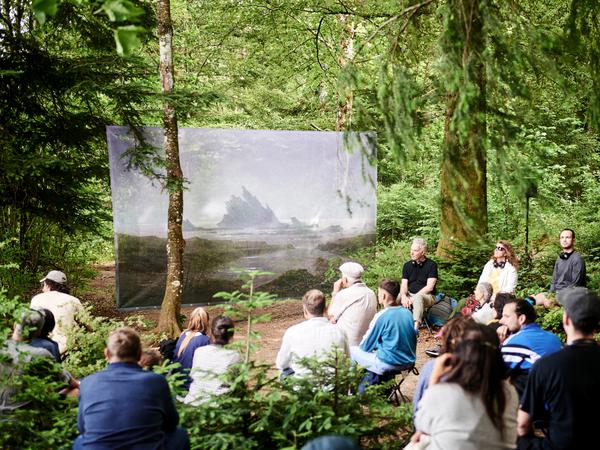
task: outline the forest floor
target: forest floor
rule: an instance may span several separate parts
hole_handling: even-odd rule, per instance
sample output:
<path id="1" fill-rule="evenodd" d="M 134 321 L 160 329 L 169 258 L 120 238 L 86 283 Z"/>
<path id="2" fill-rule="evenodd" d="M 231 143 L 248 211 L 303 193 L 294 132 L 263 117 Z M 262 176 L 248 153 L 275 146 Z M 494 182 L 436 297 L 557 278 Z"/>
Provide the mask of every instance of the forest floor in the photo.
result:
<path id="1" fill-rule="evenodd" d="M 270 307 L 256 311 L 257 314 L 268 313 L 271 317 L 270 322 L 256 324 L 254 329 L 261 334 L 261 347 L 256 351 L 255 356 L 256 361 L 274 365 L 275 359 L 280 346 L 283 334 L 290 326 L 303 321 L 301 300 L 281 300 Z M 150 321 L 158 323 L 159 309 L 154 309 L 134 311 L 117 311 L 114 293 L 115 289 L 115 268 L 114 263 L 96 265 L 97 276 L 90 282 L 88 291 L 79 295 L 83 303 L 92 305 L 93 311 L 96 315 L 113 318 L 124 318 L 130 316 L 141 316 Z M 432 334 L 423 327 L 418 338 L 416 366 L 419 370 L 425 362 L 431 359 L 425 354 L 425 350 L 434 346 L 436 341 Z M 406 379 L 403 385 L 402 392 L 412 399 L 418 376 L 411 373 Z M 244 336 L 246 325 L 242 320 L 236 323 L 236 333 L 237 337 Z M 220 306 L 210 306 L 206 308 L 212 318 L 221 312 Z M 183 307 L 181 312 L 188 317 L 194 307 Z"/>

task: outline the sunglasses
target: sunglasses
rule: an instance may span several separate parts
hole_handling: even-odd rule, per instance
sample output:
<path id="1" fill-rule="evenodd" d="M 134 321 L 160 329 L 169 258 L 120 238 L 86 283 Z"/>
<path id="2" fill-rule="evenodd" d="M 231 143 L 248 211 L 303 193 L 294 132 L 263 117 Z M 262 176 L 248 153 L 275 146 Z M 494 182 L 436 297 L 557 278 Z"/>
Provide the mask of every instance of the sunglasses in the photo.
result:
<path id="1" fill-rule="evenodd" d="M 500 246 L 496 246 L 496 250 L 501 251 L 506 251 L 506 249 L 504 247 Z"/>

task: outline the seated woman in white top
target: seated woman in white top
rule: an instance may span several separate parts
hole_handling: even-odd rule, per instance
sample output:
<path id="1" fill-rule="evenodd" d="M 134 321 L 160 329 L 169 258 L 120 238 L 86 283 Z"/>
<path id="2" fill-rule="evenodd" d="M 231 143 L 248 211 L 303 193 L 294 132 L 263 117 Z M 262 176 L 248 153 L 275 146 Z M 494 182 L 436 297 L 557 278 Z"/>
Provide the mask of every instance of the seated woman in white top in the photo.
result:
<path id="1" fill-rule="evenodd" d="M 518 260 L 511 245 L 507 241 L 498 240 L 490 259 L 486 264 L 483 269 L 480 277 L 478 283 L 487 282 L 492 285 L 494 297 L 499 292 L 513 293 L 516 287 L 517 281 Z"/>
<path id="2" fill-rule="evenodd" d="M 211 329 L 213 337 L 213 344 L 200 347 L 195 350 L 192 365 L 191 374 L 192 382 L 188 393 L 183 402 L 197 405 L 209 400 L 211 395 L 219 395 L 227 392 L 229 386 L 220 379 L 234 365 L 241 362 L 242 358 L 238 351 L 224 348 L 234 336 L 234 323 L 229 317 L 219 316 L 212 321 Z"/>
<path id="3" fill-rule="evenodd" d="M 494 309 L 491 300 L 493 289 L 490 283 L 484 282 L 477 285 L 474 294 L 476 301 L 477 299 L 478 304 L 475 308 L 472 314 L 472 318 L 478 323 L 486 325 L 492 320 L 494 319 Z"/>
<path id="4" fill-rule="evenodd" d="M 407 449 L 413 448 L 437 450 L 479 450 L 512 449 L 516 448 L 516 420 L 518 404 L 518 398 L 515 390 L 505 378 L 506 370 L 499 347 L 499 340 L 494 330 L 482 324 L 472 324 L 466 329 L 462 341 L 458 343 L 453 353 L 446 353 L 437 357 L 430 379 L 428 388 L 424 394 L 417 411 L 415 423 L 417 431 L 413 436 Z"/>

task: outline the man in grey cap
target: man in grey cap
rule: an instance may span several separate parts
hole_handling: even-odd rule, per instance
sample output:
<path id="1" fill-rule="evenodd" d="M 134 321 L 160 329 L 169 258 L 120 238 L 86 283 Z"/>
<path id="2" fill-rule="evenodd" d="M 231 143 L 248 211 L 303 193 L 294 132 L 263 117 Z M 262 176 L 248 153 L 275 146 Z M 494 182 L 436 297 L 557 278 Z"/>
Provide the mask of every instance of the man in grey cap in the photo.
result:
<path id="1" fill-rule="evenodd" d="M 42 293 L 34 296 L 30 303 L 30 307 L 38 310 L 44 308 L 50 310 L 55 317 L 56 325 L 52 334 L 52 338 L 58 343 L 61 355 L 65 353 L 67 349 L 67 330 L 75 325 L 75 319 L 77 315 L 83 308 L 81 302 L 76 297 L 69 295 L 69 290 L 67 284 L 67 279 L 64 273 L 57 270 L 52 270 L 40 281 L 42 284 Z"/>
<path id="2" fill-rule="evenodd" d="M 348 346 L 354 346 L 359 344 L 377 310 L 377 299 L 374 292 L 363 283 L 361 279 L 364 271 L 363 267 L 359 264 L 355 262 L 346 262 L 339 267 L 342 276 L 334 283 L 332 295 L 332 301 L 329 306 L 328 313 L 331 322 L 335 324 L 345 332 L 348 339 Z"/>
<path id="3" fill-rule="evenodd" d="M 562 323 L 567 336 L 567 346 L 561 350 L 538 360 L 531 370 L 517 419 L 518 449 L 584 449 L 597 447 L 597 408 L 600 403 L 600 347 L 594 339 L 594 332 L 600 320 L 600 301 L 595 293 L 583 287 L 572 287 L 560 291 L 557 296 L 557 300 L 564 308 Z M 541 438 L 533 435 L 533 424 L 545 430 L 545 436 Z"/>

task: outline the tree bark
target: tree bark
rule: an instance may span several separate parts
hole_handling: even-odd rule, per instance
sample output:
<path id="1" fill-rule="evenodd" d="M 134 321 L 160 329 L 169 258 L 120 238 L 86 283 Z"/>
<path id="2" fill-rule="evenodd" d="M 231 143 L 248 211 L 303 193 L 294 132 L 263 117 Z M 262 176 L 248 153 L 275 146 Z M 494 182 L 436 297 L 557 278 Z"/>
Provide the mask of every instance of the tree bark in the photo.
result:
<path id="1" fill-rule="evenodd" d="M 444 51 L 449 52 L 447 59 L 454 65 L 451 69 L 461 74 L 461 83 L 455 83 L 456 88 L 448 90 L 440 184 L 441 202 L 440 239 L 437 250 L 438 256 L 443 256 L 457 243 L 467 243 L 479 240 L 487 233 L 488 225 L 487 202 L 486 145 L 486 87 L 485 68 L 482 57 L 485 46 L 485 39 L 480 9 L 480 0 L 448 0 L 448 9 L 450 16 L 448 23 L 451 30 L 447 35 L 448 41 Z M 462 38 L 457 46 L 457 34 Z"/>
<path id="2" fill-rule="evenodd" d="M 183 175 L 180 164 L 179 153 L 177 115 L 174 107 L 171 101 L 165 96 L 163 113 L 164 135 L 164 147 L 167 166 L 167 176 L 166 187 L 169 195 L 168 216 L 167 255 L 167 272 L 165 292 L 161 307 L 158 326 L 158 331 L 172 337 L 178 336 L 180 332 L 179 320 L 180 308 L 183 292 L 183 252 L 185 244 L 182 231 L 183 201 Z M 172 39 L 173 35 L 170 11 L 170 0 L 159 0 L 157 8 L 157 23 L 160 52 L 160 64 L 159 68 L 163 94 L 168 95 L 174 91 L 174 76 L 172 50 Z"/>

